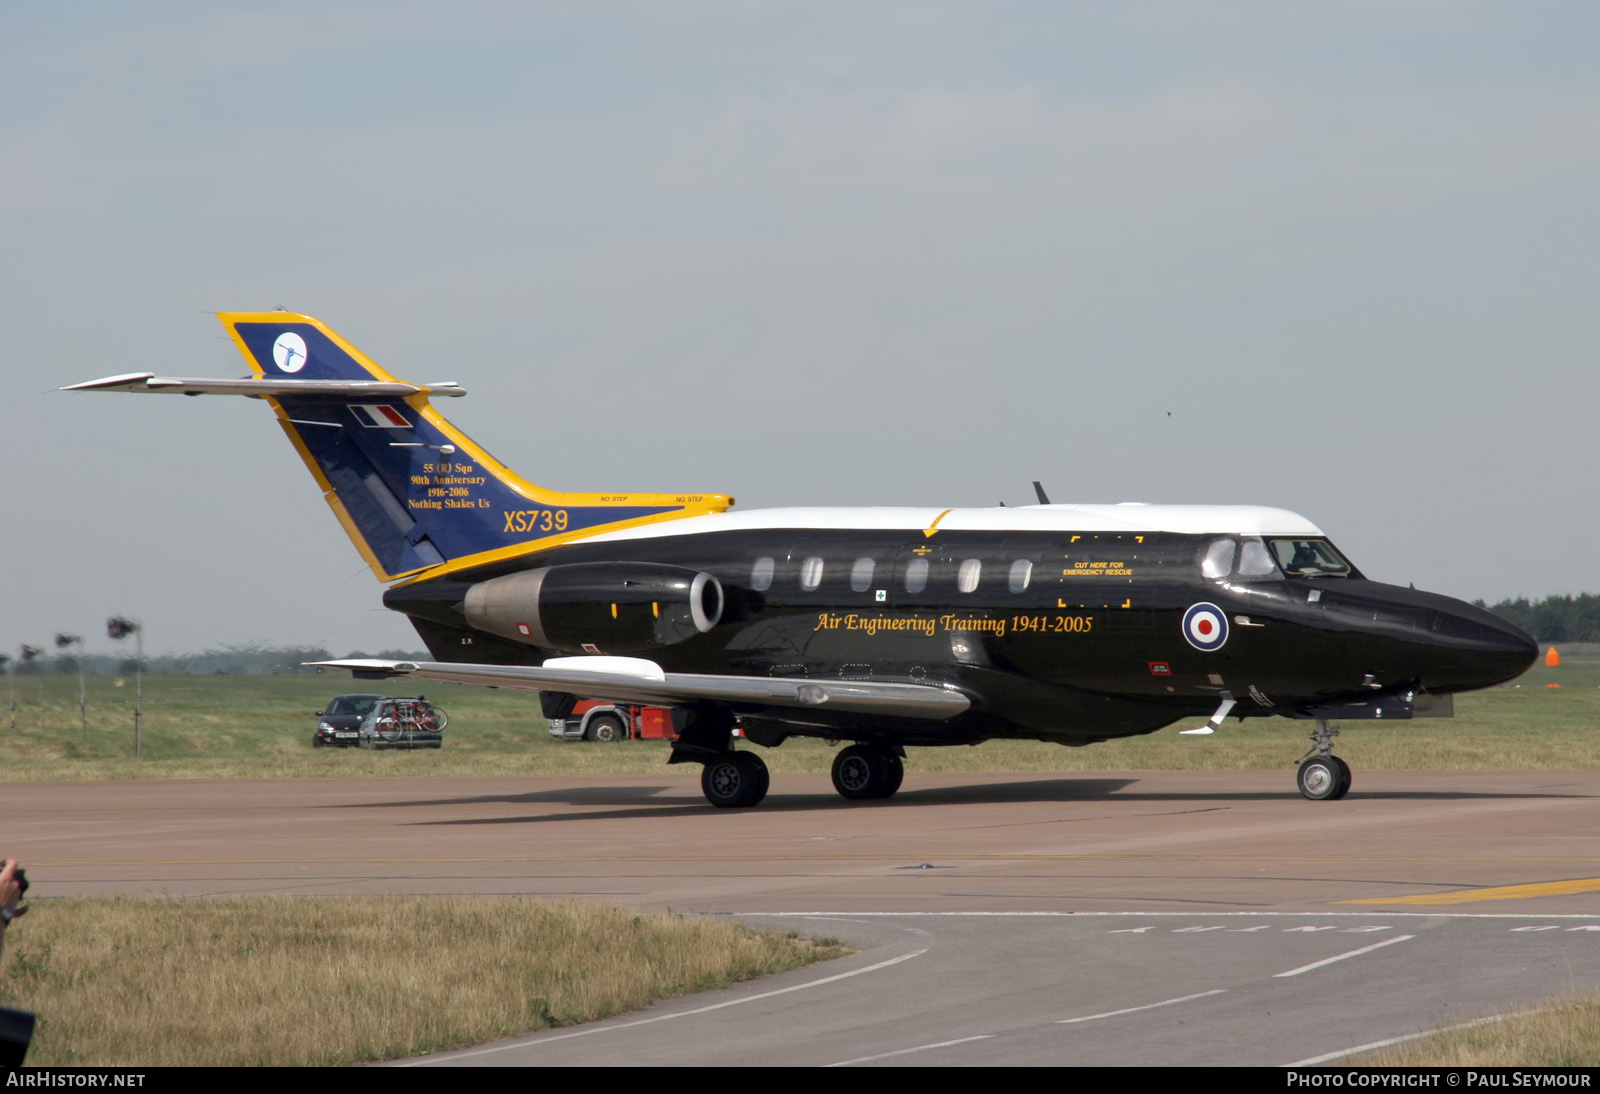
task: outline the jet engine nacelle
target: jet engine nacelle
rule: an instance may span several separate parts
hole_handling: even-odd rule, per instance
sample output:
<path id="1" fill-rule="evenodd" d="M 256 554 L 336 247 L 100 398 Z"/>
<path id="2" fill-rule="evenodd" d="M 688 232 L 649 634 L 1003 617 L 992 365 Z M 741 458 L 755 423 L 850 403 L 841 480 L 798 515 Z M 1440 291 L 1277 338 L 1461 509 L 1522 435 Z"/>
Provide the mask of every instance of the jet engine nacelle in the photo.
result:
<path id="1" fill-rule="evenodd" d="M 468 591 L 463 608 L 469 625 L 524 644 L 570 653 L 633 654 L 679 643 L 710 631 L 722 617 L 724 600 L 721 584 L 711 574 L 669 565 L 645 563 L 576 563 L 523 571 L 474 584 Z"/>

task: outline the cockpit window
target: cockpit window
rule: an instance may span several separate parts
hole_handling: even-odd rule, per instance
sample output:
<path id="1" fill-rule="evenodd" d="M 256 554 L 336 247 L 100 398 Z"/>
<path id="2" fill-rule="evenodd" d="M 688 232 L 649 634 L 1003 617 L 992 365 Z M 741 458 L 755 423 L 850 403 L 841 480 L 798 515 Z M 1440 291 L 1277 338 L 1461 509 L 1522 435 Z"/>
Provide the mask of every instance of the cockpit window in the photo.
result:
<path id="1" fill-rule="evenodd" d="M 1354 569 L 1326 540 L 1277 538 L 1269 541 L 1271 549 L 1283 571 L 1290 576 L 1301 577 L 1350 577 Z"/>
<path id="2" fill-rule="evenodd" d="M 1255 536 L 1242 540 L 1238 572 L 1241 577 L 1257 577 L 1276 574 L 1276 566 L 1264 542 Z"/>
<path id="3" fill-rule="evenodd" d="M 1232 570 L 1235 548 L 1234 540 L 1225 538 L 1213 541 L 1206 549 L 1201 562 L 1202 573 L 1206 578 L 1215 579 L 1226 578 Z"/>

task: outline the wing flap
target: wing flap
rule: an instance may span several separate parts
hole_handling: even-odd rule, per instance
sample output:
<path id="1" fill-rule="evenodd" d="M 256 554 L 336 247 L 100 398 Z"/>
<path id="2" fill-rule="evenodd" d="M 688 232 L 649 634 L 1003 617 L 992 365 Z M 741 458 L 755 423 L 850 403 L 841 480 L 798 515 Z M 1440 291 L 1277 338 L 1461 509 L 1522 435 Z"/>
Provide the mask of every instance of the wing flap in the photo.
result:
<path id="1" fill-rule="evenodd" d="M 348 669 L 358 678 L 376 679 L 396 677 L 531 691 L 564 692 L 582 697 L 669 707 L 708 701 L 752 708 L 769 707 L 821 710 L 945 721 L 971 708 L 969 696 L 954 687 L 865 680 L 805 679 L 663 672 L 654 662 L 631 658 L 595 657 L 595 666 L 583 666 L 584 658 L 556 658 L 541 667 L 356 659 L 315 662 L 316 667 Z"/>

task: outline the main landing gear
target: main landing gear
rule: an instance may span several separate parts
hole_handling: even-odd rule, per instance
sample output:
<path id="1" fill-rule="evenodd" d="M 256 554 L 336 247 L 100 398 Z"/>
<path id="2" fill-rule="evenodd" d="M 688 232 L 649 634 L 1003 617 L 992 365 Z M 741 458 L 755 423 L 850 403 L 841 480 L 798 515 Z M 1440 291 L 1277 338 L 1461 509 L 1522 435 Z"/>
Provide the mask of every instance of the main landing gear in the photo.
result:
<path id="1" fill-rule="evenodd" d="M 754 806 L 764 798 L 769 788 L 769 771 L 763 760 L 753 753 L 728 751 L 704 763 L 701 781 L 703 793 L 709 803 L 721 808 L 736 808 Z"/>
<path id="2" fill-rule="evenodd" d="M 770 778 L 768 768 L 758 755 L 748 752 L 734 751 L 732 745 L 733 715 L 716 707 L 690 708 L 685 725 L 681 726 L 668 763 L 698 763 L 702 765 L 701 785 L 704 796 L 711 805 L 721 808 L 743 808 L 757 805 L 768 793 Z"/>
<path id="3" fill-rule="evenodd" d="M 1326 720 L 1318 718 L 1316 722 L 1316 730 L 1308 736 L 1314 746 L 1300 759 L 1297 782 L 1300 793 L 1309 800 L 1337 800 L 1343 798 L 1351 787 L 1352 775 L 1349 766 L 1332 752 L 1333 739 L 1340 732 Z"/>
<path id="4" fill-rule="evenodd" d="M 905 772 L 900 755 L 861 744 L 856 744 L 843 749 L 835 757 L 832 767 L 832 779 L 837 792 L 846 799 L 857 800 L 883 799 L 891 797 L 900 787 Z"/>

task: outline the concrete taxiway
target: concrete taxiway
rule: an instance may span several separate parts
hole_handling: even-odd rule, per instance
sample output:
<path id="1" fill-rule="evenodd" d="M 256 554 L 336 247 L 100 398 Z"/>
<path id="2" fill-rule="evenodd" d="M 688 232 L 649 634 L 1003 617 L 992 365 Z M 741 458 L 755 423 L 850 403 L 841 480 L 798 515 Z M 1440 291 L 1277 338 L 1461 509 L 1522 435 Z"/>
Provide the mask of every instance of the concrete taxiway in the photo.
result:
<path id="1" fill-rule="evenodd" d="M 1600 771 L 1361 773 L 1344 802 L 1304 802 L 1286 773 L 1102 773 L 1082 775 L 911 775 L 890 803 L 842 803 L 822 776 L 776 776 L 770 798 L 755 810 L 721 811 L 705 806 L 692 777 L 648 776 L 4 784 L 7 851 L 27 862 L 35 895 L 293 893 L 472 893 L 566 897 L 739 916 L 754 924 L 842 937 L 864 948 L 856 957 L 733 989 L 665 1003 L 622 1019 L 427 1061 L 470 1063 L 658 1063 L 713 1064 L 1290 1063 L 1518 1007 L 1600 980 Z"/>

